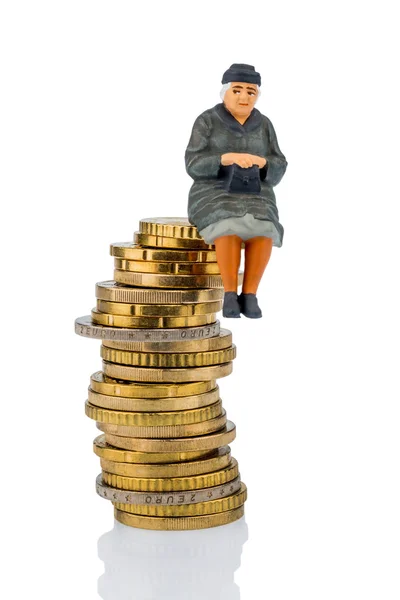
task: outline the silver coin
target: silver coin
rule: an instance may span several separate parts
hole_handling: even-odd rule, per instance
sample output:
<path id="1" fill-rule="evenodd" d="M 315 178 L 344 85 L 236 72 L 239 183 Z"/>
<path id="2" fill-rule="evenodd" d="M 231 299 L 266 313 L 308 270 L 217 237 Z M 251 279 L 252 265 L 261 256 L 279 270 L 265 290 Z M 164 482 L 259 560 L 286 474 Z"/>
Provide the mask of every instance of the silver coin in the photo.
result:
<path id="1" fill-rule="evenodd" d="M 76 319 L 75 324 L 75 333 L 84 337 L 99 339 L 125 341 L 159 341 L 166 342 L 171 341 L 191 340 L 215 337 L 219 335 L 220 331 L 220 322 L 218 321 L 210 325 L 195 327 L 191 327 L 164 329 L 159 328 L 155 329 L 137 329 L 120 328 L 100 325 L 93 323 L 91 316 L 87 315 Z"/>
<path id="2" fill-rule="evenodd" d="M 151 492 L 147 493 L 139 492 L 134 492 L 111 487 L 102 482 L 102 476 L 100 473 L 96 479 L 96 491 L 100 496 L 113 502 L 128 504 L 147 505 L 160 505 L 165 506 L 170 505 L 193 504 L 201 502 L 205 502 L 226 497 L 239 491 L 241 484 L 240 476 L 222 485 L 196 490 L 174 492 L 158 493 Z"/>

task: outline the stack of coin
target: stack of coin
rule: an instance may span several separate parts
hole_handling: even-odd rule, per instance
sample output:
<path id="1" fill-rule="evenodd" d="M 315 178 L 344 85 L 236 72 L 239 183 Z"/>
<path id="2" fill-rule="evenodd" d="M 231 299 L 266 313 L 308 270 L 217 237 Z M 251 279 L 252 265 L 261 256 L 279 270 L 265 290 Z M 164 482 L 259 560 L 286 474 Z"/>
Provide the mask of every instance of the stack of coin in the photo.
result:
<path id="1" fill-rule="evenodd" d="M 114 280 L 96 284 L 97 304 L 90 315 L 76 320 L 76 332 L 82 336 L 100 338 L 103 370 L 92 374 L 85 411 L 102 433 L 94 442 L 94 452 L 100 457 L 102 472 L 97 479 L 96 488 L 99 495 L 113 502 L 116 520 L 133 527 L 174 530 L 207 528 L 233 522 L 243 515 L 247 491 L 240 479 L 237 462 L 231 455 L 229 444 L 235 437 L 235 425 L 228 420 L 220 398 L 216 380 L 231 374 L 236 351 L 230 331 L 221 328 L 215 314 L 222 308 L 223 288 L 213 247 L 205 244 L 194 227 L 185 219 L 143 219 L 133 242 L 111 244 L 111 253 L 115 262 Z"/>

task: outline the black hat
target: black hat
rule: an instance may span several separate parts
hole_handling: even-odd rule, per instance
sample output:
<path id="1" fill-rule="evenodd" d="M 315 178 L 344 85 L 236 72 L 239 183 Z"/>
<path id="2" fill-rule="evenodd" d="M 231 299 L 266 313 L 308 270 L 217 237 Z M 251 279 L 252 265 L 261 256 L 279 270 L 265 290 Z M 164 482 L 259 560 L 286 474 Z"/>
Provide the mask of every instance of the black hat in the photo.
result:
<path id="1" fill-rule="evenodd" d="M 222 84 L 235 81 L 240 82 L 256 84 L 260 86 L 261 84 L 261 77 L 259 73 L 255 71 L 254 66 L 246 64 L 242 64 L 234 63 L 230 67 L 223 75 L 222 80 Z"/>

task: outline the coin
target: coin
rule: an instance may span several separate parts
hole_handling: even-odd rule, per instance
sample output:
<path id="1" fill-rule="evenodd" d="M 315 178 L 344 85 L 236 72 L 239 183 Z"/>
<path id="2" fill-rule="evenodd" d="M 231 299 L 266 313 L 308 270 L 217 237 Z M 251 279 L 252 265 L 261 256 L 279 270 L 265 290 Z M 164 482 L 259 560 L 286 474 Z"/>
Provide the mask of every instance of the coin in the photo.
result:
<path id="1" fill-rule="evenodd" d="M 227 421 L 226 416 L 226 411 L 222 409 L 220 415 L 205 421 L 179 425 L 137 426 L 128 426 L 111 424 L 97 421 L 96 425 L 99 430 L 106 434 L 139 438 L 145 438 L 149 439 L 158 438 L 179 438 L 203 435 L 220 430 L 225 427 Z"/>
<path id="2" fill-rule="evenodd" d="M 156 478 L 124 477 L 102 471 L 102 480 L 104 484 L 121 489 L 132 491 L 147 492 L 166 492 L 187 491 L 216 486 L 228 483 L 239 476 L 238 464 L 235 458 L 232 458 L 230 465 L 219 470 L 209 473 L 186 477 Z"/>
<path id="3" fill-rule="evenodd" d="M 132 366 L 159 368 L 179 368 L 200 367 L 226 363 L 232 361 L 236 356 L 236 346 L 234 345 L 223 350 L 205 352 L 179 353 L 164 353 L 134 352 L 115 350 L 102 345 L 101 348 L 101 357 L 105 360 L 109 362 Z"/>
<path id="4" fill-rule="evenodd" d="M 125 450 L 109 445 L 105 440 L 104 434 L 95 438 L 93 445 L 93 450 L 96 455 L 103 459 L 115 462 L 126 463 L 143 464 L 147 465 L 154 464 L 166 464 L 182 462 L 194 461 L 214 456 L 218 449 L 201 451 L 181 452 L 145 452 Z M 222 446 L 225 448 L 229 448 L 229 446 Z"/>
<path id="5" fill-rule="evenodd" d="M 96 491 L 102 498 L 116 502 L 126 503 L 140 505 L 158 505 L 156 506 L 190 504 L 204 502 L 216 498 L 225 497 L 237 492 L 241 487 L 240 477 L 237 477 L 229 482 L 229 486 L 225 483 L 221 485 L 189 491 L 185 491 L 161 493 L 155 493 L 149 492 L 145 493 L 123 490 L 106 485 L 102 480 L 102 475 L 98 474 L 96 481 Z"/>
<path id="6" fill-rule="evenodd" d="M 185 340 L 195 340 L 217 336 L 220 334 L 220 325 L 219 320 L 212 324 L 198 327 L 194 327 L 171 329 L 132 329 L 114 328 L 96 324 L 92 321 L 91 316 L 84 316 L 75 320 L 75 332 L 81 336 L 101 339 L 142 342 L 143 341 L 155 342 L 156 341 L 165 342 Z"/>
<path id="7" fill-rule="evenodd" d="M 97 299 L 97 311 L 114 315 L 157 318 L 162 317 L 184 317 L 184 318 L 201 315 L 205 315 L 218 312 L 222 309 L 223 302 L 221 301 L 181 305 L 171 305 L 165 304 L 161 305 L 141 304 L 132 304 L 106 301 Z"/>
<path id="8" fill-rule="evenodd" d="M 85 406 L 85 412 L 88 417 L 96 421 L 119 426 L 146 427 L 187 425 L 197 423 L 214 419 L 222 414 L 222 405 L 221 400 L 217 400 L 216 402 L 205 407 L 188 410 L 173 411 L 166 413 L 152 413 L 134 412 L 116 411 L 95 406 L 86 401 Z"/>
<path id="9" fill-rule="evenodd" d="M 123 411 L 157 413 L 160 425 L 173 424 L 168 422 L 168 412 L 175 411 L 181 412 L 188 410 L 201 408 L 214 403 L 219 399 L 219 389 L 217 385 L 216 387 L 208 392 L 184 397 L 166 398 L 157 399 L 153 398 L 133 398 L 108 395 L 95 392 L 89 387 L 88 392 L 88 399 L 91 404 L 101 408 L 119 411 Z"/>
<path id="10" fill-rule="evenodd" d="M 184 250 L 162 249 L 148 248 L 129 242 L 119 242 L 110 245 L 110 253 L 112 256 L 129 260 L 141 260 L 157 262 L 179 262 L 177 263 L 187 262 L 191 263 L 198 262 L 202 263 L 207 262 L 216 262 L 216 252 L 209 250 Z"/>
<path id="11" fill-rule="evenodd" d="M 232 346 L 232 333 L 226 329 L 220 329 L 219 334 L 213 337 L 193 340 L 174 341 L 162 342 L 152 342 L 148 341 L 144 342 L 136 341 L 102 340 L 102 345 L 106 347 L 116 349 L 116 350 L 137 352 L 174 353 L 201 352 L 214 351 L 223 350 Z"/>
<path id="12" fill-rule="evenodd" d="M 187 452 L 205 450 L 211 450 L 230 443 L 236 438 L 236 428 L 233 422 L 228 420 L 226 426 L 222 429 L 206 435 L 171 439 L 166 438 L 162 439 L 152 439 L 125 437 L 120 435 L 106 434 L 105 439 L 108 444 L 121 449 L 138 451 L 143 452 Z"/>
<path id="13" fill-rule="evenodd" d="M 179 263 L 175 262 L 167 263 L 144 261 L 133 261 L 124 259 L 114 258 L 114 267 L 121 270 L 140 273 L 154 273 L 176 275 L 197 275 L 220 274 L 218 263 Z"/>
<path id="14" fill-rule="evenodd" d="M 146 505 L 128 504 L 113 502 L 116 509 L 132 514 L 139 515 L 144 515 L 152 517 L 172 517 L 177 518 L 204 515 L 216 514 L 235 509 L 244 505 L 247 498 L 247 488 L 243 482 L 239 491 L 226 497 L 216 499 L 194 504 L 169 505 L 165 506 L 159 505 Z"/>
<path id="15" fill-rule="evenodd" d="M 182 477 L 207 473 L 222 469 L 229 465 L 231 461 L 231 455 L 229 446 L 225 446 L 214 451 L 213 455 L 197 460 L 164 464 L 140 464 L 124 463 L 101 459 L 101 468 L 105 471 L 117 475 L 128 477 L 159 478 Z"/>
<path id="16" fill-rule="evenodd" d="M 219 288 L 209 289 L 192 289 L 182 290 L 176 289 L 164 290 L 149 288 L 136 288 L 125 286 L 114 281 L 104 281 L 96 284 L 96 298 L 103 300 L 115 302 L 121 302 L 135 304 L 149 304 L 153 305 L 168 304 L 173 304 L 178 305 L 182 304 L 203 303 L 218 301 L 223 299 L 224 295 L 224 290 Z"/>
<path id="17" fill-rule="evenodd" d="M 215 245 L 207 245 L 202 239 L 191 239 L 156 236 L 151 235 L 138 232 L 134 232 L 134 242 L 142 246 L 146 246 L 158 248 L 185 249 L 211 250 L 215 250 Z"/>
<path id="18" fill-rule="evenodd" d="M 200 235 L 196 226 L 192 225 L 188 220 L 180 217 L 161 217 L 159 218 L 151 218 L 141 219 L 139 222 L 139 228 L 141 233 L 152 235 L 157 235 L 175 238 L 203 239 Z"/>
<path id="19" fill-rule="evenodd" d="M 114 279 L 118 282 L 124 284 L 141 287 L 176 288 L 223 288 L 223 283 L 220 275 L 170 275 L 147 273 L 142 273 L 126 271 L 114 269 Z"/>
<path id="20" fill-rule="evenodd" d="M 117 379 L 140 382 L 196 382 L 214 380 L 227 376 L 232 372 L 232 362 L 225 363 L 220 365 L 213 365 L 205 367 L 200 367 L 181 369 L 162 369 L 133 367 L 111 363 L 103 360 L 103 372 L 110 377 Z"/>
<path id="21" fill-rule="evenodd" d="M 216 313 L 204 315 L 200 315 L 188 317 L 136 317 L 113 315 L 100 312 L 96 309 L 92 309 L 91 314 L 93 322 L 105 326 L 109 326 L 125 328 L 143 328 L 147 329 L 160 328 L 184 328 L 208 325 L 212 324 L 216 322 Z"/>
<path id="22" fill-rule="evenodd" d="M 238 520 L 244 515 L 244 504 L 238 508 L 232 510 L 214 514 L 201 516 L 176 518 L 174 517 L 158 517 L 140 516 L 121 511 L 115 508 L 114 513 L 115 519 L 125 525 L 138 528 L 153 530 L 194 530 L 203 529 L 225 525 Z"/>
<path id="23" fill-rule="evenodd" d="M 203 381 L 175 384 L 161 383 L 146 383 L 121 381 L 107 376 L 103 372 L 99 371 L 91 375 L 90 386 L 93 391 L 113 396 L 120 396 L 128 398 L 137 398 L 141 399 L 148 398 L 173 398 L 201 394 L 208 392 L 216 387 L 216 381 Z"/>

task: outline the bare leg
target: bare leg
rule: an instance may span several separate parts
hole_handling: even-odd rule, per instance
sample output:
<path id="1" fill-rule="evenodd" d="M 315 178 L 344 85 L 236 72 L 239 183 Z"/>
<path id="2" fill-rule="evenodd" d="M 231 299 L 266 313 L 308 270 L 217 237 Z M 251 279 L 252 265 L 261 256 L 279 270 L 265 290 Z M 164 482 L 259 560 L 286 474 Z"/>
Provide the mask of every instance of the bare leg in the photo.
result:
<path id="1" fill-rule="evenodd" d="M 235 235 L 220 236 L 214 242 L 216 249 L 217 260 L 223 282 L 225 292 L 237 292 L 238 282 L 238 272 L 240 264 L 241 254 L 241 246 L 242 242 L 241 238 Z"/>
<path id="2" fill-rule="evenodd" d="M 273 241 L 272 239 L 264 236 L 250 238 L 245 243 L 245 265 L 244 278 L 242 292 L 245 294 L 256 294 L 260 281 L 271 256 Z"/>

